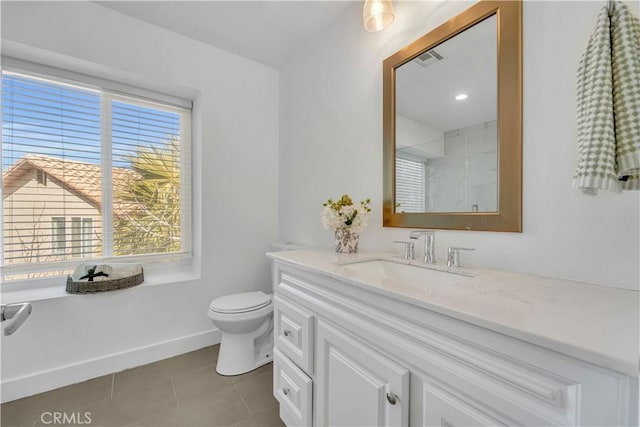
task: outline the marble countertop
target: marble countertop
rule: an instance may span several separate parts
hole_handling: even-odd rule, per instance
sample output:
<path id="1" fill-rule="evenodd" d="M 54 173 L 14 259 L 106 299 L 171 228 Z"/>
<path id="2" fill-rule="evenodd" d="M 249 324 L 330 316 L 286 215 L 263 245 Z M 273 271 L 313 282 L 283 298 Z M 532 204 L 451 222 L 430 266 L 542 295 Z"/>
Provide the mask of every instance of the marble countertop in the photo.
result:
<path id="1" fill-rule="evenodd" d="M 292 251 L 271 252 L 266 255 L 279 262 L 336 279 L 452 317 L 465 321 L 628 375 L 637 376 L 639 365 L 639 292 L 545 277 L 478 268 L 461 268 L 449 270 L 473 276 L 472 280 L 463 276 L 444 285 L 429 283 L 407 283 L 377 274 L 365 274 L 348 267 L 350 263 L 380 259 L 406 264 L 410 262 L 387 253 L 367 251 L 356 254 L 338 254 L 330 250 L 304 249 Z M 448 271 L 446 265 L 434 264 L 433 268 Z M 410 263 L 425 266 L 418 259 Z"/>

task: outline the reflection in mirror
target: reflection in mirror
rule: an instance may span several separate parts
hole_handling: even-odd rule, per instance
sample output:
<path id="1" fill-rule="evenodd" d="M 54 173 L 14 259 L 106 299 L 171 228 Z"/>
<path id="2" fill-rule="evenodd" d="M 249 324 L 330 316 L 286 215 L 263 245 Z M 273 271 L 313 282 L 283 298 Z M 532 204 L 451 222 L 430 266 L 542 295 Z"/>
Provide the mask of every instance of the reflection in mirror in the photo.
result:
<path id="1" fill-rule="evenodd" d="M 496 212 L 498 208 L 498 138 L 497 115 L 497 20 L 494 14 L 396 68 L 395 163 L 395 212 Z"/>

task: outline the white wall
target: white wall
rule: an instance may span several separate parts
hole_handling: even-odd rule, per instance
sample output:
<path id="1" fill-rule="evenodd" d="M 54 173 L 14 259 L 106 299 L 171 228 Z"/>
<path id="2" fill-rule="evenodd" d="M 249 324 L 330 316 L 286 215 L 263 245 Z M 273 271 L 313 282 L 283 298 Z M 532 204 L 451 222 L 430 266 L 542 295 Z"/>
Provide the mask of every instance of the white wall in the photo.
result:
<path id="1" fill-rule="evenodd" d="M 585 195 L 571 188 L 571 180 L 576 161 L 576 112 L 575 89 L 577 64 L 603 2 L 541 2 L 527 1 L 524 6 L 524 233 L 512 233 L 438 231 L 436 241 L 438 260 L 443 261 L 447 245 L 475 247 L 476 252 L 463 254 L 466 262 L 509 270 L 628 288 L 637 289 L 639 280 L 639 193 Z M 366 33 L 361 24 L 361 3 L 353 4 L 315 43 L 309 43 L 285 64 L 281 71 L 280 106 L 280 182 L 279 231 L 281 239 L 317 246 L 331 247 L 333 236 L 320 225 L 321 201 L 347 193 L 358 200 L 370 197 L 374 201 L 371 225 L 361 236 L 361 248 L 393 248 L 392 240 L 407 239 L 408 229 L 382 229 L 382 60 L 413 40 L 465 9 L 471 3 L 455 2 L 396 2 L 396 19 L 392 26 L 380 33 Z M 631 6 L 638 13 L 638 2 Z"/>
<path id="2" fill-rule="evenodd" d="M 209 302 L 215 297 L 232 292 L 270 289 L 270 272 L 265 253 L 277 236 L 278 99 L 279 95 L 279 75 L 275 70 L 131 18 L 90 2 L 2 2 L 2 40 L 9 53 L 33 57 L 34 48 L 47 50 L 36 54 L 58 61 L 61 55 L 68 56 L 76 71 L 126 75 L 131 80 L 163 90 L 195 96 L 194 129 L 196 174 L 201 174 L 201 185 L 196 188 L 196 221 L 201 221 L 201 230 L 195 237 L 195 246 L 202 265 L 202 279 L 181 283 L 133 288 L 129 290 L 88 296 L 75 296 L 34 302 L 32 315 L 16 334 L 2 338 L 2 397 L 5 401 L 30 393 L 54 387 L 210 344 L 219 338 L 206 315 Z"/>
<path id="3" fill-rule="evenodd" d="M 406 152 L 426 158 L 444 157 L 444 132 L 438 130 L 430 127 L 418 121 L 396 113 L 396 150 L 407 148 Z"/>

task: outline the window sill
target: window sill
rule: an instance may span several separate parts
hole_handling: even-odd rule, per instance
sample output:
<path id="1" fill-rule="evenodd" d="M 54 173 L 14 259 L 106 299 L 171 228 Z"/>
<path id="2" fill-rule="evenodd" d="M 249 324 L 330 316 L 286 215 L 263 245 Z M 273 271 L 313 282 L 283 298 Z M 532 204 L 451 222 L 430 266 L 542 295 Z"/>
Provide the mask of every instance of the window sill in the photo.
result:
<path id="1" fill-rule="evenodd" d="M 21 302 L 29 302 L 71 297 L 75 297 L 80 294 L 70 294 L 66 293 L 66 277 L 62 276 L 41 279 L 26 280 L 13 283 L 4 283 L 0 291 L 0 299 L 3 304 L 9 304 Z M 200 279 L 201 275 L 192 264 L 182 262 L 180 263 L 172 263 L 160 266 L 156 265 L 145 266 L 145 275 L 144 282 L 131 288 L 110 292 L 120 292 L 145 287 L 169 284 L 181 282 L 188 282 Z"/>

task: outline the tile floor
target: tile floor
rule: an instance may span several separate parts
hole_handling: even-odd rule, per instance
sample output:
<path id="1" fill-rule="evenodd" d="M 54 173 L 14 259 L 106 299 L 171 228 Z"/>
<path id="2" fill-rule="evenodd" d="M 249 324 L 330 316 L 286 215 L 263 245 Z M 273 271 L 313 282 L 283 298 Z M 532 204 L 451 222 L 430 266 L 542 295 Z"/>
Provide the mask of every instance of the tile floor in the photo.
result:
<path id="1" fill-rule="evenodd" d="M 215 370 L 219 346 L 212 346 L 171 358 L 3 404 L 0 408 L 1 427 L 55 425 L 51 413 L 56 412 L 66 413 L 68 417 L 76 417 L 74 422 L 65 425 L 111 426 L 174 426 L 178 427 L 201 426 L 228 426 L 257 427 L 284 426 L 279 417 L 279 406 L 272 394 L 272 365 L 268 364 L 247 374 L 231 377 L 219 376 Z M 90 422 L 84 416 L 89 413 Z"/>

